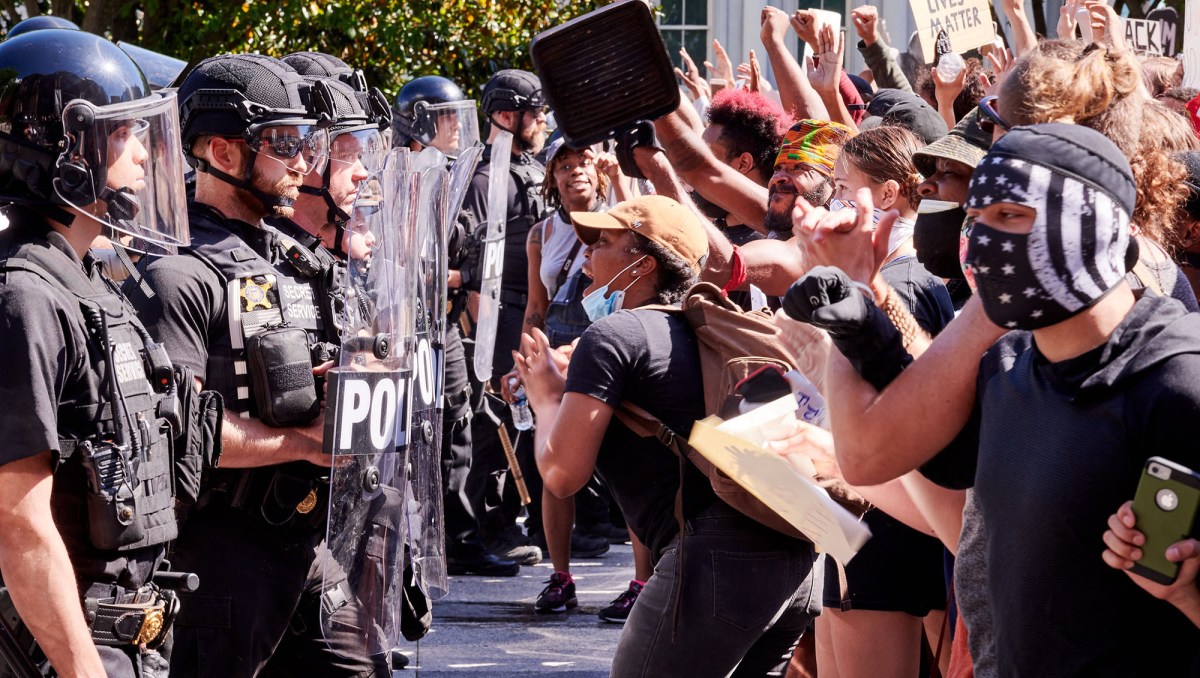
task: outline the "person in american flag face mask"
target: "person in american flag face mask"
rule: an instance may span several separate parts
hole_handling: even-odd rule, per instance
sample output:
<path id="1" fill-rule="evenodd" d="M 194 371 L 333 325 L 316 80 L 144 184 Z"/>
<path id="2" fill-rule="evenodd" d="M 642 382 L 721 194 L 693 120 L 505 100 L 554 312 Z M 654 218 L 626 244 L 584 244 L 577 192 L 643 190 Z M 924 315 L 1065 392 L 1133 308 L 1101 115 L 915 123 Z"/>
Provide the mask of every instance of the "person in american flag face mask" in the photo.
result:
<path id="1" fill-rule="evenodd" d="M 1034 330 L 1062 322 L 1090 307 L 1116 287 L 1125 276 L 1129 241 L 1129 224 L 1136 192 L 1128 162 L 1116 147 L 1102 135 L 1082 127 L 1059 123 L 1016 128 L 998 142 L 972 176 L 967 202 L 968 218 L 974 222 L 968 235 L 965 263 L 989 318 L 1002 328 Z"/>

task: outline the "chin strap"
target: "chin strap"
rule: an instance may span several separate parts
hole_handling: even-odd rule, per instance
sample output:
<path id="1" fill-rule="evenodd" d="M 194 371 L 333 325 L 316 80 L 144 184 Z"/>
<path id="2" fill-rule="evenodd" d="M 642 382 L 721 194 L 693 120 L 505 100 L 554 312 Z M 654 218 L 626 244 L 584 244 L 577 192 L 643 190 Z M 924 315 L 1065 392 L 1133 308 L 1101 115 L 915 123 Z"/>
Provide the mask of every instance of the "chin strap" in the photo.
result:
<path id="1" fill-rule="evenodd" d="M 274 208 L 281 207 L 290 208 L 294 206 L 294 199 L 267 193 L 253 186 L 251 177 L 258 155 L 257 151 L 250 150 L 250 159 L 244 176 L 241 180 L 214 167 L 203 158 L 195 158 L 197 171 L 206 173 L 230 185 L 244 190 L 259 199 L 266 211 L 273 212 Z"/>
<path id="2" fill-rule="evenodd" d="M 322 184 L 319 188 L 301 185 L 298 190 L 302 193 L 321 197 L 327 206 L 326 221 L 338 229 L 339 233 L 344 232 L 344 226 L 350 219 L 350 214 L 343 210 L 334 200 L 329 190 L 331 165 L 327 165 L 322 176 Z"/>

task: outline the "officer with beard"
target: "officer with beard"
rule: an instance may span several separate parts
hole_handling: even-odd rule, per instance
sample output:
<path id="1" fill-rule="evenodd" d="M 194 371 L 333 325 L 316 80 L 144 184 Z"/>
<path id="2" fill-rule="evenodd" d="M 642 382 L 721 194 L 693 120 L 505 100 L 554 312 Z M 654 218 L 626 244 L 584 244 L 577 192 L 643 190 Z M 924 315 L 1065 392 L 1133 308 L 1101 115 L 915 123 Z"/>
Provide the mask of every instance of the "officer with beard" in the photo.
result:
<path id="1" fill-rule="evenodd" d="M 321 389 L 314 375 L 320 345 L 339 342 L 334 313 L 335 293 L 299 245 L 262 221 L 268 217 L 291 218 L 306 175 L 323 172 L 329 157 L 329 126 L 336 118 L 336 98 L 324 81 L 307 81 L 282 61 L 258 55 L 221 55 L 198 63 L 179 89 L 184 154 L 197 171 L 195 197 L 189 207 L 192 242 L 180 256 L 156 260 L 146 267 L 145 280 L 156 297 L 140 310 L 172 356 L 225 398 L 223 455 L 207 473 L 202 493 L 175 546 L 171 561 L 191 567 L 205 584 L 205 594 L 179 622 L 171 669 L 179 675 L 232 676 L 279 675 L 389 675 L 383 659 L 360 656 L 358 639 L 311 633 L 300 637 L 288 629 L 313 623 L 322 607 L 355 615 L 356 598 L 340 586 L 323 591 L 323 578 L 312 573 L 327 527 L 330 457 L 322 452 Z"/>
<path id="2" fill-rule="evenodd" d="M 513 135 L 506 218 L 503 275 L 500 297 L 500 314 L 494 350 L 493 375 L 506 375 L 513 367 L 512 351 L 519 347 L 528 290 L 527 265 L 525 245 L 530 228 L 549 213 L 539 192 L 546 170 L 534 157 L 543 148 L 546 138 L 546 104 L 539 77 L 527 71 L 511 69 L 498 71 L 483 88 L 482 107 L 490 127 L 489 144 L 466 193 L 463 208 L 475 227 L 475 239 L 478 243 L 486 231 L 491 143 L 502 130 Z M 474 457 L 471 475 L 483 529 L 488 532 L 483 537 L 497 556 L 530 565 L 541 561 L 540 549 L 532 546 L 515 522 L 520 506 L 512 483 L 502 483 L 507 464 L 498 436 L 498 428 L 508 416 L 508 408 L 502 400 L 485 392 L 482 384 L 473 384 L 476 416 L 473 423 Z M 528 529 L 540 531 L 540 510 L 535 506 L 542 491 L 532 455 L 532 436 L 522 436 L 515 450 L 535 505 L 530 506 Z M 477 291 L 479 273 L 470 266 L 462 267 L 463 287 Z M 460 569 L 451 559 L 451 572 Z"/>

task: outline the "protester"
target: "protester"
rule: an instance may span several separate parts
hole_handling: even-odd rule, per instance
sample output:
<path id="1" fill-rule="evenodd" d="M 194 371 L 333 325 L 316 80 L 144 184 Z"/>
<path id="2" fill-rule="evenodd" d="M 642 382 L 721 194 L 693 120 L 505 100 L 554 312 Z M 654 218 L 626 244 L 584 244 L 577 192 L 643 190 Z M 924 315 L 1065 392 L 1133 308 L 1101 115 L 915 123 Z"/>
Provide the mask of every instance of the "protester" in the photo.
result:
<path id="1" fill-rule="evenodd" d="M 1159 666 L 1172 673 L 1186 670 L 1195 659 L 1195 631 L 1131 582 L 1106 567 L 1088 544 L 1097 542 L 1112 508 L 1132 494 L 1146 456 L 1163 449 L 1186 450 L 1186 411 L 1195 411 L 1197 398 L 1191 377 L 1197 321 L 1176 302 L 1147 292 L 1137 300 L 1123 276 L 1136 188 L 1128 162 L 1113 143 L 1088 128 L 1060 123 L 1014 128 L 997 142 L 972 179 L 968 209 L 976 219 L 966 254 L 988 319 L 1014 329 L 980 361 L 977 398 L 956 399 L 975 371 L 949 365 L 951 354 L 989 344 L 998 333 L 976 323 L 953 325 L 867 408 L 874 425 L 870 431 L 851 428 L 862 412 L 851 403 L 873 390 L 835 360 L 831 406 L 841 468 L 850 482 L 876 482 L 920 464 L 933 480 L 953 486 L 975 486 L 988 531 L 988 575 L 1000 673 L 1086 673 L 1099 667 L 1122 674 L 1138 671 L 1142 642 L 1163 648 Z M 925 421 L 918 432 L 893 417 L 902 409 L 926 407 L 933 400 L 952 404 L 937 421 Z M 1086 210 L 1077 221 L 1056 208 L 1065 195 L 1078 196 Z M 1070 241 L 1057 237 L 1069 227 L 1083 229 L 1076 258 L 1064 256 Z M 1135 408 L 1133 417 L 1109 420 L 1098 415 L 1106 408 Z M 943 387 L 920 397 L 918 393 L 931 378 Z M 886 435 L 887 447 L 868 442 L 867 438 Z M 1011 487 L 1029 487 L 1018 500 Z M 1041 603 L 1052 595 L 1058 603 L 1048 608 Z M 977 314 L 969 303 L 963 315 Z M 957 434 L 955 445 L 939 452 Z"/>
<path id="2" fill-rule="evenodd" d="M 1178 245 L 1175 223 L 1177 211 L 1187 192 L 1183 184 L 1186 172 L 1163 144 L 1165 136 L 1159 126 L 1152 126 L 1146 108 L 1159 105 L 1144 96 L 1136 57 L 1124 50 L 1046 40 L 1019 59 L 1001 85 L 994 104 L 981 105 L 981 110 L 995 112 L 997 135 L 1006 127 L 1057 121 L 1071 122 L 1100 131 L 1120 148 L 1130 162 L 1138 188 L 1138 200 L 1131 224 L 1138 246 L 1140 266 L 1131 271 L 1131 284 L 1138 288 L 1151 286 L 1182 301 L 1189 310 L 1200 309 L 1185 279 L 1168 253 Z"/>
<path id="3" fill-rule="evenodd" d="M 923 535 L 879 510 L 872 510 L 863 517 L 874 537 L 844 569 L 849 598 L 839 599 L 839 574 L 831 567 L 826 569 L 824 613 L 817 621 L 818 668 L 844 676 L 884 675 L 875 658 L 880 650 L 890 658 L 886 671 L 895 676 L 912 675 L 920 666 L 922 619 L 933 610 L 945 608 L 946 594 L 943 573 L 943 550 L 938 540 Z M 858 191 L 869 192 L 879 212 L 896 211 L 886 243 L 877 244 L 884 253 L 880 284 L 883 306 L 891 318 L 904 310 L 916 323 L 917 331 L 933 336 L 953 318 L 953 306 L 944 285 L 917 263 L 911 243 L 920 181 L 911 157 L 921 148 L 920 142 L 906 129 L 888 126 L 863 131 L 846 142 L 834 167 L 835 202 L 854 210 Z M 807 269 L 824 263 L 820 249 L 801 239 Z"/>
<path id="4" fill-rule="evenodd" d="M 708 249 L 704 228 L 692 212 L 667 197 L 649 196 L 623 203 L 607 213 L 572 213 L 580 237 L 589 244 L 587 269 L 595 282 L 589 291 L 604 304 L 571 356 L 566 379 L 543 334 L 524 338 L 517 362 L 539 420 L 536 455 L 547 487 L 560 497 L 573 493 L 596 471 L 607 481 L 635 532 L 650 549 L 656 566 L 624 628 L 613 663 L 613 676 L 660 675 L 688 673 L 762 675 L 782 669 L 815 610 L 812 545 L 777 533 L 736 512 L 715 497 L 707 479 L 691 464 L 681 467 L 674 453 L 653 438 L 640 438 L 613 415 L 624 400 L 647 410 L 684 437 L 704 412 L 699 358 L 690 328 L 680 316 L 636 308 L 647 303 L 674 303 L 697 279 Z M 674 505 L 681 490 L 682 518 L 691 524 L 686 539 L 687 553 L 712 555 L 682 558 Z"/>

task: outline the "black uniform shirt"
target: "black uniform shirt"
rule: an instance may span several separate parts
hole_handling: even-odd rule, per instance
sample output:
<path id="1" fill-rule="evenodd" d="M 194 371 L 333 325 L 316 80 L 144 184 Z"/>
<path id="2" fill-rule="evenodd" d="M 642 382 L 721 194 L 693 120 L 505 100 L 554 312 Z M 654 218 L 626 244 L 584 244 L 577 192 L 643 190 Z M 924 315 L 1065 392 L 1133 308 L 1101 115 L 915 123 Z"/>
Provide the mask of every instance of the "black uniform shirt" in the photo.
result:
<path id="1" fill-rule="evenodd" d="M 190 367 L 197 376 L 205 378 L 209 355 L 232 354 L 225 280 L 198 258 L 189 254 L 155 259 L 145 269 L 145 279 L 156 294 L 150 301 L 133 296 L 141 319 L 150 331 L 165 347 L 174 364 Z M 234 220 L 225 220 L 224 227 L 273 264 L 277 260 L 276 235 L 275 231 Z"/>
<path id="2" fill-rule="evenodd" d="M 5 413 L 0 418 L 0 465 L 34 456 L 46 450 L 59 452 L 58 409 L 94 388 L 95 377 L 89 373 L 86 332 L 79 320 L 78 302 L 32 274 L 21 272 L 0 273 L 0 354 L 3 358 L 6 377 L 0 380 L 0 402 L 5 403 Z M 14 226 L 0 234 L 0 251 L 25 242 L 44 242 L 46 246 L 58 249 L 79 265 L 79 275 L 91 277 L 100 286 L 97 267 L 89 255 L 82 263 L 63 236 L 51 230 L 45 236 L 36 231 L 37 226 L 24 227 Z"/>
<path id="3" fill-rule="evenodd" d="M 92 582 L 109 582 L 133 589 L 145 583 L 165 550 L 161 544 L 119 553 L 99 550 L 92 546 L 87 536 L 86 517 L 78 503 L 81 499 L 64 500 L 61 494 L 83 492 L 83 471 L 77 455 L 60 464 L 59 436 L 66 438 L 77 435 L 60 422 L 59 411 L 89 400 L 88 396 L 100 390 L 103 377 L 92 370 L 87 351 L 87 333 L 80 317 L 78 300 L 30 273 L 14 271 L 0 273 L 0 350 L 6 375 L 0 381 L 0 399 L 6 410 L 0 418 L 0 465 L 34 456 L 50 449 L 56 458 L 53 503 L 56 522 L 74 568 L 78 587 L 82 593 Z M 89 254 L 81 261 L 63 235 L 37 224 L 15 225 L 0 233 L 0 257 L 24 243 L 38 243 L 59 250 L 78 266 L 77 273 L 88 278 L 99 294 L 108 291 L 99 265 Z"/>

